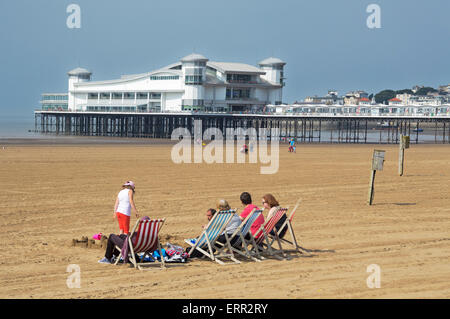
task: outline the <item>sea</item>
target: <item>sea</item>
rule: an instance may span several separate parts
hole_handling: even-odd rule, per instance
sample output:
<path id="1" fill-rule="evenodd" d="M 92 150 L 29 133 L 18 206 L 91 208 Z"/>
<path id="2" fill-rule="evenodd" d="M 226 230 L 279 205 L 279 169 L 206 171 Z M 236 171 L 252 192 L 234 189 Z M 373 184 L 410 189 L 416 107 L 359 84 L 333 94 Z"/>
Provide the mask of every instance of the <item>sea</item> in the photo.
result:
<path id="1" fill-rule="evenodd" d="M 34 132 L 34 116 L 4 116 L 0 115 L 0 139 L 11 138 L 31 138 L 42 137 L 42 136 Z"/>

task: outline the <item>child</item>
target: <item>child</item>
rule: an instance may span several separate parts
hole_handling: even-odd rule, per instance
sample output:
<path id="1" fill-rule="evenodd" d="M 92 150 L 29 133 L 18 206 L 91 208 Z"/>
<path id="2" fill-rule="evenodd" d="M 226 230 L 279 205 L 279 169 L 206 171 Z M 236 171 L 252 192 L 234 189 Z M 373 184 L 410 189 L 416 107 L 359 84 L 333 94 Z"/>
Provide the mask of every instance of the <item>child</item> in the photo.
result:
<path id="1" fill-rule="evenodd" d="M 136 218 L 140 218 L 139 217 L 134 201 L 135 184 L 131 181 L 128 181 L 122 185 L 122 189 L 117 196 L 114 208 L 114 214 L 113 218 L 118 220 L 120 230 L 120 234 L 125 234 L 126 236 L 129 232 L 131 211 L 131 209 L 135 210 Z"/>

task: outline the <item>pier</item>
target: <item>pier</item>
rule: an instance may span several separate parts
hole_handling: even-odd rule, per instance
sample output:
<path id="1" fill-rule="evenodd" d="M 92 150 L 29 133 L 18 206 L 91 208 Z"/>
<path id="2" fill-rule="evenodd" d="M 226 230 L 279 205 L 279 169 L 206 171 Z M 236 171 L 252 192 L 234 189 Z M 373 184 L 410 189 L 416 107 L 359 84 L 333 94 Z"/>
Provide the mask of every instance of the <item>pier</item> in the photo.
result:
<path id="1" fill-rule="evenodd" d="M 450 143 L 450 116 L 405 116 L 323 115 L 238 114 L 218 113 L 197 113 L 181 112 L 177 113 L 101 112 L 81 112 L 45 111 L 37 110 L 35 114 L 35 132 L 43 134 L 65 135 L 72 136 L 97 136 L 170 139 L 174 129 L 182 127 L 194 133 L 194 121 L 201 120 L 203 134 L 207 128 L 217 128 L 225 133 L 227 128 L 254 128 L 259 133 L 260 128 L 270 129 L 279 128 L 280 138 L 296 138 L 298 143 L 378 143 L 395 144 L 399 143 L 401 135 L 409 135 L 412 143 Z"/>

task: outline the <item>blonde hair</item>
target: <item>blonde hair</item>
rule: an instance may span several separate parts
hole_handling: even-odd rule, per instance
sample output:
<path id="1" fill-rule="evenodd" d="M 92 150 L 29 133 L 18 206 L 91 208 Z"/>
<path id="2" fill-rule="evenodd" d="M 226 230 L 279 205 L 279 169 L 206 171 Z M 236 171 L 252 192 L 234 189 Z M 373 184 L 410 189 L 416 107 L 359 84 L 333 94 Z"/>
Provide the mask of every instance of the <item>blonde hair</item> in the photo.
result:
<path id="1" fill-rule="evenodd" d="M 231 209 L 229 204 L 228 203 L 225 199 L 221 199 L 217 201 L 217 210 L 220 211 L 230 210 Z"/>
<path id="2" fill-rule="evenodd" d="M 132 186 L 128 185 L 123 185 L 122 188 L 125 189 L 127 188 L 128 189 L 132 190 L 134 194 L 135 190 Z"/>

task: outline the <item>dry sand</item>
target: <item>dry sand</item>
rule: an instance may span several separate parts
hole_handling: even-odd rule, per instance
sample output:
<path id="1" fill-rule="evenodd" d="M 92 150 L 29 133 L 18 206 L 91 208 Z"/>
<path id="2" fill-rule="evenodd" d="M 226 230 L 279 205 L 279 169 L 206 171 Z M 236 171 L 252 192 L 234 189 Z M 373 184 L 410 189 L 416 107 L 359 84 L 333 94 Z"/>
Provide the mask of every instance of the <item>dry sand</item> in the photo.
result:
<path id="1" fill-rule="evenodd" d="M 287 153 L 287 146 L 281 146 L 279 173 L 272 175 L 260 175 L 260 164 L 193 164 L 175 165 L 170 158 L 171 145 L 108 145 L 7 145 L 6 149 L 0 148 L 0 181 L 1 225 L 4 235 L 0 265 L 1 298 L 450 298 L 450 147 L 446 145 L 413 145 L 406 151 L 405 176 L 399 177 L 397 173 L 398 147 L 390 145 L 298 145 L 296 154 Z M 250 192 L 259 206 L 262 194 L 272 192 L 283 206 L 293 206 L 299 197 L 303 200 L 294 219 L 294 228 L 301 246 L 311 249 L 336 251 L 316 253 L 311 257 L 300 257 L 287 260 L 244 261 L 238 265 L 221 266 L 208 260 L 193 260 L 187 264 L 163 270 L 139 271 L 128 267 L 99 264 L 104 251 L 70 246 L 71 239 L 102 232 L 106 234 L 118 232 L 118 227 L 112 217 L 113 204 L 121 183 L 131 178 L 137 184 L 136 203 L 141 215 L 166 219 L 160 240 L 182 245 L 183 239 L 197 236 L 204 221 L 204 212 L 222 197 L 241 211 L 239 196 L 242 191 Z M 376 175 L 374 206 L 366 205 L 370 172 L 370 161 L 373 148 L 386 149 L 385 169 Z M 68 289 L 66 281 L 70 273 L 66 272 L 68 264 L 78 264 L 81 270 L 81 288 Z M 372 264 L 381 266 L 381 288 L 368 288 L 366 281 L 368 276 L 367 267 Z"/>

